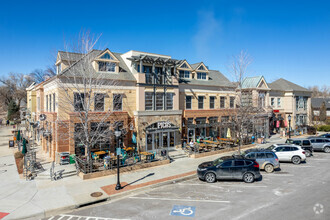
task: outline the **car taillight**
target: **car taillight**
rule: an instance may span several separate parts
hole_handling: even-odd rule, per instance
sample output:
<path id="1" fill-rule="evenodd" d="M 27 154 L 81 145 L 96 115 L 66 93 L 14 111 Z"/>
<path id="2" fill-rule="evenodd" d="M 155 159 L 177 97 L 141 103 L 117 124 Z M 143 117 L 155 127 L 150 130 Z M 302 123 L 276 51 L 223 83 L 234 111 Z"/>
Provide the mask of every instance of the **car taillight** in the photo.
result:
<path id="1" fill-rule="evenodd" d="M 278 158 L 275 158 L 276 161 L 278 161 Z"/>
<path id="2" fill-rule="evenodd" d="M 304 151 L 301 153 L 305 154 L 305 151 Z"/>
<path id="3" fill-rule="evenodd" d="M 256 162 L 254 162 L 254 167 L 259 168 L 259 164 Z"/>

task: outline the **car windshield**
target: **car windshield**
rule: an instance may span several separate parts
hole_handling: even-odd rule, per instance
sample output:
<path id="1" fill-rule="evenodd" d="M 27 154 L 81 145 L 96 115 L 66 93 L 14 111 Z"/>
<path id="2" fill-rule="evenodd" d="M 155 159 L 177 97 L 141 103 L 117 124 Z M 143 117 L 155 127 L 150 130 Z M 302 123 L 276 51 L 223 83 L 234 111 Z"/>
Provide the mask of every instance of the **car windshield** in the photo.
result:
<path id="1" fill-rule="evenodd" d="M 273 150 L 275 147 L 276 146 L 272 145 L 267 148 L 265 149 Z"/>
<path id="2" fill-rule="evenodd" d="M 223 162 L 224 160 L 221 158 L 219 158 L 215 160 L 214 159 L 213 163 L 215 166 Z"/>

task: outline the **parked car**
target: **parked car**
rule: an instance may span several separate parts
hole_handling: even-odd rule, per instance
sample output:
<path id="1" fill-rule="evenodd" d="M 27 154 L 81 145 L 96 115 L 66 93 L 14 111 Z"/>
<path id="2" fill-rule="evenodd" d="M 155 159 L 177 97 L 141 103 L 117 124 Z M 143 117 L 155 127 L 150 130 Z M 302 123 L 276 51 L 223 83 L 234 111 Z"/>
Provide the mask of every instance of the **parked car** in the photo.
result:
<path id="1" fill-rule="evenodd" d="M 326 138 L 318 137 L 309 137 L 308 139 L 311 141 L 314 151 L 323 151 L 327 153 L 330 153 L 330 139 Z"/>
<path id="2" fill-rule="evenodd" d="M 313 148 L 312 144 L 310 140 L 306 138 L 295 138 L 291 139 L 287 139 L 285 143 L 288 144 L 292 144 L 301 146 L 302 149 L 306 151 L 305 152 L 306 157 L 309 157 L 313 155 Z"/>
<path id="3" fill-rule="evenodd" d="M 330 133 L 326 133 L 326 134 L 319 135 L 319 137 L 328 138 L 330 138 Z"/>
<path id="4" fill-rule="evenodd" d="M 232 157 L 222 157 L 213 161 L 205 162 L 199 165 L 197 169 L 197 173 L 199 178 L 209 183 L 215 182 L 216 180 L 223 179 L 237 179 L 242 180 L 247 183 L 251 183 L 260 178 L 261 176 L 259 168 L 259 164 L 254 160 Z"/>
<path id="5" fill-rule="evenodd" d="M 256 160 L 256 161 L 259 165 L 261 170 L 264 170 L 268 173 L 270 173 L 274 171 L 274 169 L 276 169 L 280 168 L 280 164 L 278 158 L 274 152 L 270 150 L 266 149 L 249 149 L 250 150 L 246 150 L 244 153 L 245 158 L 250 159 Z"/>
<path id="6" fill-rule="evenodd" d="M 300 164 L 301 162 L 306 160 L 305 152 L 300 146 L 296 145 L 286 145 L 274 144 L 267 148 L 268 149 L 272 150 L 277 156 L 280 162 L 291 162 L 294 164 Z"/>

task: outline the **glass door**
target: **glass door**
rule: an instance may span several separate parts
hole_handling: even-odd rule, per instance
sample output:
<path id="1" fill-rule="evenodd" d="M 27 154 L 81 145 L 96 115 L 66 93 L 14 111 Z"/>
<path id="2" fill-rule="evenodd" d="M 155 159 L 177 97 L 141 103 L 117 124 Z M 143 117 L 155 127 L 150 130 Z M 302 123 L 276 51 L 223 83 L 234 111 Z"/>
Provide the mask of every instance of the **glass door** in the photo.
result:
<path id="1" fill-rule="evenodd" d="M 192 139 L 195 143 L 195 129 L 189 128 L 188 129 L 188 143 L 186 144 L 189 144 Z"/>
<path id="2" fill-rule="evenodd" d="M 162 132 L 162 142 L 163 142 L 162 146 L 163 148 L 167 148 L 169 145 L 168 132 Z"/>

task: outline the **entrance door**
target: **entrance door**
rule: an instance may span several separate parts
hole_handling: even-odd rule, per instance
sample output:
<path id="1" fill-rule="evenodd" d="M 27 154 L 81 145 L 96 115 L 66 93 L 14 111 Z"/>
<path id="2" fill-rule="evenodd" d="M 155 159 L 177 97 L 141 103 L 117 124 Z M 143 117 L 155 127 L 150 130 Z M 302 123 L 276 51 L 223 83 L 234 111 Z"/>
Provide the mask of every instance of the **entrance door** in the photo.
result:
<path id="1" fill-rule="evenodd" d="M 188 129 L 188 142 L 189 144 L 192 139 L 195 143 L 195 129 L 189 128 Z"/>
<path id="2" fill-rule="evenodd" d="M 162 142 L 163 142 L 162 146 L 163 148 L 167 148 L 169 145 L 168 132 L 162 132 Z"/>

